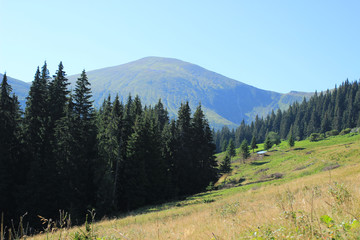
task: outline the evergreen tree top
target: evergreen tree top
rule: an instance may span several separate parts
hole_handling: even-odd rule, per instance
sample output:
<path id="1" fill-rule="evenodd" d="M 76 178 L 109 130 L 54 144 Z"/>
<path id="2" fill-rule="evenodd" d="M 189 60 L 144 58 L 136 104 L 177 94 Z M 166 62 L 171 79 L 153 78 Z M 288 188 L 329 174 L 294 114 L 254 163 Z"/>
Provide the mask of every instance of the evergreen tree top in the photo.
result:
<path id="1" fill-rule="evenodd" d="M 5 107 L 5 106 L 11 102 L 11 98 L 10 95 L 12 91 L 12 87 L 8 84 L 7 79 L 7 77 L 6 72 L 3 76 L 3 80 L 2 80 L 0 88 L 1 88 L 0 97 L 0 109 Z"/>

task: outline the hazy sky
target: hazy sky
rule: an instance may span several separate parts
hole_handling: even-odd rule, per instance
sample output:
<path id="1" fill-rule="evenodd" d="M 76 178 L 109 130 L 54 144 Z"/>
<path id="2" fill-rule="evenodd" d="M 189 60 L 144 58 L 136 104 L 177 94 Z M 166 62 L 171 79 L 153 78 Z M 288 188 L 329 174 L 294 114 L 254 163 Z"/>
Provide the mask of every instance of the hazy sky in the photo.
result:
<path id="1" fill-rule="evenodd" d="M 42 66 L 44 61 L 48 62 L 51 74 L 55 73 L 58 63 L 62 61 L 68 75 L 79 73 L 84 69 L 90 70 L 122 64 L 148 56 L 171 57 L 193 63 L 226 76 L 260 88 L 277 92 L 326 90 L 347 79 L 351 81 L 360 79 L 360 1 L 332 0 L 283 0 L 250 0 L 246 1 L 234 0 L 213 1 L 189 0 L 140 1 L 136 0 L 99 0 L 95 1 L 87 0 L 0 0 L 0 72 L 6 72 L 10 76 L 27 82 L 32 81 L 37 65 Z"/>

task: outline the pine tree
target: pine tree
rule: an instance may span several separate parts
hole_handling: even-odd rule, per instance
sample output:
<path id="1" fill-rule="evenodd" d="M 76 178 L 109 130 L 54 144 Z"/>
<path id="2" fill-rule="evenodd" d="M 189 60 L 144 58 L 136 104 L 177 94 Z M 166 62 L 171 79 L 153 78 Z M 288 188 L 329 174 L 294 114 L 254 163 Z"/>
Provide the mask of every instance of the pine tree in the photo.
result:
<path id="1" fill-rule="evenodd" d="M 164 127 L 166 123 L 167 124 L 169 123 L 169 119 L 168 112 L 164 107 L 161 101 L 161 99 L 160 98 L 157 104 L 156 104 L 154 108 L 155 114 L 159 123 L 159 124 L 161 131 Z"/>
<path id="2" fill-rule="evenodd" d="M 59 184 L 57 191 L 59 192 L 58 196 L 59 204 L 57 208 L 65 210 L 65 209 L 69 210 L 70 206 L 75 206 L 74 201 L 78 200 L 77 199 L 77 195 L 76 188 L 77 190 L 76 177 L 78 174 L 77 161 L 79 160 L 76 154 L 78 150 L 77 146 L 76 135 L 76 126 L 74 110 L 74 105 L 72 101 L 72 97 L 70 97 L 67 104 L 65 108 L 65 115 L 60 119 L 56 122 L 56 126 L 54 132 L 55 137 L 54 150 L 54 156 L 56 163 L 56 168 L 58 173 Z M 70 213 L 74 216 L 74 212 Z"/>
<path id="3" fill-rule="evenodd" d="M 42 72 L 41 74 L 38 66 L 34 79 L 30 88 L 29 95 L 27 99 L 25 111 L 25 131 L 26 141 L 29 148 L 28 151 L 32 159 L 37 159 L 43 155 L 44 149 L 43 149 L 46 144 L 47 139 L 45 138 L 48 127 L 48 115 L 49 117 L 48 108 L 48 81 L 49 77 L 46 62 L 42 68 Z"/>
<path id="4" fill-rule="evenodd" d="M 201 107 L 201 104 L 199 104 L 194 114 L 191 122 L 192 134 L 192 161 L 193 159 L 192 168 L 193 176 L 190 176 L 193 182 L 196 182 L 197 184 L 193 186 L 193 191 L 196 192 L 203 190 L 208 186 L 210 182 L 216 180 L 216 168 L 217 164 L 214 157 L 215 150 L 215 146 L 213 143 L 212 133 L 209 126 Z M 234 144 L 232 149 L 235 151 Z"/>
<path id="5" fill-rule="evenodd" d="M 113 118 L 114 107 L 112 106 L 110 94 L 107 99 L 105 99 L 98 113 L 97 120 L 97 144 L 98 160 L 96 166 L 97 171 L 95 173 L 95 181 L 98 187 L 97 196 L 97 208 L 100 214 L 115 210 L 115 199 L 113 195 L 114 187 L 114 175 L 113 173 L 115 157 L 114 156 L 120 151 L 116 148 L 120 148 L 119 143 L 116 137 L 116 133 L 113 128 L 118 125 L 111 123 L 116 119 L 118 122 L 118 118 Z M 113 104 L 116 104 L 116 98 Z"/>
<path id="6" fill-rule="evenodd" d="M 253 136 L 251 142 L 251 148 L 253 151 L 254 153 L 254 149 L 258 148 L 256 140 L 256 138 L 257 137 Z"/>
<path id="7" fill-rule="evenodd" d="M 94 184 L 95 160 L 97 158 L 96 143 L 96 127 L 94 110 L 92 105 L 90 83 L 89 84 L 85 70 L 83 70 L 81 76 L 76 80 L 74 99 L 75 132 L 75 138 L 77 149 L 73 154 L 76 156 L 77 160 L 75 164 L 75 168 L 78 172 L 82 171 L 82 174 L 75 177 L 74 183 L 78 191 L 76 195 L 77 200 L 76 205 L 79 213 L 86 211 L 84 204 L 84 201 L 89 206 L 94 206 L 96 199 L 95 195 L 96 189 Z M 65 89 L 62 93 L 63 99 L 67 98 Z M 63 80 L 62 88 L 66 87 L 65 80 Z M 59 67 L 58 76 L 60 71 L 62 64 Z"/>
<path id="8" fill-rule="evenodd" d="M 232 157 L 236 156 L 236 152 L 234 143 L 232 139 L 230 139 L 228 146 L 226 150 L 227 154 L 231 157 Z"/>
<path id="9" fill-rule="evenodd" d="M 10 96 L 12 89 L 7 80 L 7 76 L 5 72 L 0 87 L 0 157 L 0 212 L 3 212 L 7 218 L 11 218 L 15 216 L 17 207 L 15 204 L 15 183 L 17 182 L 16 173 L 20 169 L 16 169 L 19 156 L 19 147 L 20 143 L 19 134 L 19 117 L 20 113 L 19 106 L 16 95 Z"/>
<path id="10" fill-rule="evenodd" d="M 288 143 L 291 149 L 295 144 L 295 139 L 293 135 L 293 127 L 292 125 L 289 132 Z"/>
<path id="11" fill-rule="evenodd" d="M 273 145 L 271 141 L 269 136 L 267 136 L 265 140 L 264 145 L 265 150 L 269 150 L 272 146 Z"/>
<path id="12" fill-rule="evenodd" d="M 275 132 L 270 131 L 267 135 L 269 137 L 272 144 L 273 146 L 274 144 L 278 146 L 281 143 L 280 136 Z"/>
<path id="13" fill-rule="evenodd" d="M 132 133 L 128 141 L 127 150 L 126 154 L 127 156 L 124 169 L 124 178 L 126 179 L 126 183 L 124 183 L 124 196 L 127 206 L 128 210 L 141 206 L 146 203 L 146 189 L 148 186 L 148 179 L 146 174 L 146 170 L 145 159 L 148 157 L 145 149 L 147 132 L 148 130 L 144 121 L 143 122 L 141 116 L 137 116 L 135 122 L 134 129 L 134 133 Z"/>
<path id="14" fill-rule="evenodd" d="M 76 114 L 79 119 L 86 121 L 92 120 L 94 117 L 93 100 L 91 100 L 92 97 L 90 85 L 91 85 L 88 80 L 85 70 L 83 70 L 80 76 L 81 77 L 77 79 L 76 83 L 74 99 L 74 109 Z"/>
<path id="15" fill-rule="evenodd" d="M 179 194 L 182 195 L 187 194 L 192 192 L 194 185 L 192 179 L 194 173 L 194 162 L 193 155 L 192 151 L 194 148 L 192 141 L 191 115 L 191 110 L 188 102 L 181 104 L 178 113 L 177 127 L 178 135 L 178 150 L 176 158 L 176 175 L 174 176 L 176 179 L 176 185 L 179 190 Z"/>
<path id="16" fill-rule="evenodd" d="M 173 118 L 170 123 L 165 125 L 163 130 L 161 140 L 162 138 L 162 147 L 161 151 L 162 153 L 162 157 L 165 161 L 167 168 L 167 179 L 166 183 L 167 183 L 166 187 L 168 195 L 168 197 L 177 197 L 179 191 L 176 180 L 177 180 L 177 162 L 176 162 L 178 151 L 178 133 L 175 120 Z"/>
<path id="17" fill-rule="evenodd" d="M 144 110 L 144 124 L 147 131 L 145 131 L 144 138 L 145 145 L 143 151 L 145 151 L 147 156 L 145 160 L 146 175 L 148 180 L 149 185 L 146 190 L 147 194 L 147 202 L 154 203 L 162 200 L 166 198 L 167 194 L 165 192 L 167 185 L 166 183 L 168 175 L 166 174 L 167 168 L 166 160 L 162 158 L 161 149 L 161 145 L 162 141 L 161 138 L 160 123 L 153 109 L 149 108 L 150 109 Z"/>
<path id="18" fill-rule="evenodd" d="M 56 121 L 65 115 L 64 109 L 68 99 L 69 90 L 67 88 L 68 84 L 69 86 L 68 80 L 66 76 L 62 62 L 59 63 L 58 69 L 53 77 L 54 79 L 50 82 L 49 87 L 49 109 L 51 124 L 53 124 L 49 127 L 54 127 Z"/>
<path id="19" fill-rule="evenodd" d="M 245 160 L 250 157 L 250 153 L 248 143 L 246 139 L 241 143 L 240 149 L 243 161 L 244 164 L 245 162 Z"/>
<path id="20" fill-rule="evenodd" d="M 227 173 L 231 172 L 231 160 L 230 156 L 226 154 L 224 159 L 221 163 L 219 169 L 219 171 L 222 173 Z"/>
<path id="21" fill-rule="evenodd" d="M 50 121 L 49 116 L 49 91 L 48 86 L 50 77 L 46 62 L 44 63 L 41 74 L 38 67 L 30 89 L 25 110 L 25 141 L 28 154 L 27 156 L 29 164 L 26 183 L 21 192 L 23 198 L 27 199 L 23 204 L 23 211 L 33 210 L 29 215 L 29 219 L 35 221 L 38 215 L 51 217 L 57 215 L 58 209 L 55 209 L 57 193 L 56 188 L 57 182 L 56 164 L 52 156 L 53 148 L 50 143 L 50 130 L 49 125 Z"/>

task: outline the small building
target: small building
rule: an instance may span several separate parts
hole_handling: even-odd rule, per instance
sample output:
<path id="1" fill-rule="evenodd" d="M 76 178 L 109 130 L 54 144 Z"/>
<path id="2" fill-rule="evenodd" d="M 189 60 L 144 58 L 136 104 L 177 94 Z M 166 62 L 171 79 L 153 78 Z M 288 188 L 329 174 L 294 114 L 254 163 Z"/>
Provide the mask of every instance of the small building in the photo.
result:
<path id="1" fill-rule="evenodd" d="M 260 151 L 256 153 L 259 155 L 260 155 L 264 156 L 267 152 L 268 151 Z"/>

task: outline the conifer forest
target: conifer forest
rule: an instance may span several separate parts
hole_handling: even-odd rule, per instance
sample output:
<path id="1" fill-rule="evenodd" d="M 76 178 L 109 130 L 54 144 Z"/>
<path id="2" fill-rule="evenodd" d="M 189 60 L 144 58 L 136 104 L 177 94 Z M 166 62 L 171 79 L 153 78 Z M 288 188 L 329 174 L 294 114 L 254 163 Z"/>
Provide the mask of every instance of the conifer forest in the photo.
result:
<path id="1" fill-rule="evenodd" d="M 155 106 L 143 106 L 138 95 L 134 98 L 129 95 L 125 103 L 121 102 L 118 96 L 106 98 L 99 109 L 94 109 L 90 85 L 84 69 L 73 91 L 68 90 L 68 81 L 61 62 L 55 75 L 50 77 L 46 62 L 41 69 L 37 68 L 27 99 L 25 110 L 21 110 L 16 95 L 13 94 L 5 73 L 1 83 L 0 104 L 0 213 L 4 213 L 5 225 L 10 226 L 11 218 L 16 222 L 20 216 L 27 215 L 23 222 L 29 222 L 31 227 L 41 228 L 40 217 L 57 219 L 60 209 L 70 214 L 73 224 L 82 224 L 88 210 L 95 209 L 97 216 L 101 217 L 131 210 L 146 205 L 164 202 L 201 191 L 217 179 L 217 165 L 214 154 L 216 148 L 213 142 L 212 131 L 199 104 L 193 115 L 187 101 L 183 102 L 178 111 L 178 119 L 170 119 L 160 99 Z"/>
<path id="2" fill-rule="evenodd" d="M 358 81 L 350 82 L 347 80 L 339 86 L 331 90 L 314 94 L 310 99 L 303 99 L 302 103 L 296 102 L 289 106 L 289 108 L 283 111 L 279 109 L 275 112 L 274 110 L 265 117 L 256 116 L 255 120 L 248 124 L 244 121 L 235 129 L 230 129 L 226 126 L 214 133 L 214 140 L 217 148 L 215 152 L 220 152 L 225 151 L 232 139 L 238 148 L 244 139 L 251 143 L 254 137 L 258 143 L 265 142 L 267 136 L 276 135 L 272 138 L 287 139 L 292 135 L 297 140 L 303 140 L 311 136 L 314 140 L 319 139 L 325 136 L 337 135 L 343 130 L 360 126 L 360 87 Z"/>

